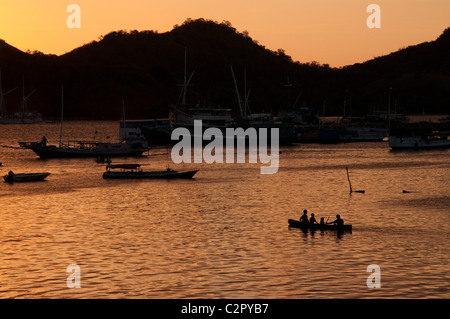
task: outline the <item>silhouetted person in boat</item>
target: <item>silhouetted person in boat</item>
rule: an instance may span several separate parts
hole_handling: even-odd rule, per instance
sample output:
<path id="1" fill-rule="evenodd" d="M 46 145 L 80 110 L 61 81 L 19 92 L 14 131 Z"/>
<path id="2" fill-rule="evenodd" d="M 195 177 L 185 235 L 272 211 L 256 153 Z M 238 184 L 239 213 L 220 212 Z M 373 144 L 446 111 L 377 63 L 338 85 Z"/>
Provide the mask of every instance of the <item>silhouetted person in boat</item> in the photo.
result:
<path id="1" fill-rule="evenodd" d="M 322 226 L 325 225 L 324 217 L 321 217 L 320 221 L 320 225 Z"/>
<path id="2" fill-rule="evenodd" d="M 307 214 L 307 210 L 305 209 L 303 212 L 303 214 L 300 219 L 300 222 L 308 224 L 309 222 Z"/>
<path id="3" fill-rule="evenodd" d="M 44 135 L 41 141 L 41 145 L 45 147 L 47 143 L 47 139 Z"/>
<path id="4" fill-rule="evenodd" d="M 15 175 L 11 170 L 8 172 L 8 176 L 6 180 L 8 182 L 13 182 L 14 180 L 14 175 Z"/>
<path id="5" fill-rule="evenodd" d="M 341 218 L 339 214 L 337 215 L 336 216 L 336 220 L 332 222 L 328 223 L 331 224 L 333 224 L 337 226 L 343 226 L 344 224 L 344 220 L 342 219 Z"/>
<path id="6" fill-rule="evenodd" d="M 318 223 L 315 218 L 314 215 L 314 213 L 312 213 L 310 218 L 309 222 L 311 225 L 315 224 L 319 224 Z"/>

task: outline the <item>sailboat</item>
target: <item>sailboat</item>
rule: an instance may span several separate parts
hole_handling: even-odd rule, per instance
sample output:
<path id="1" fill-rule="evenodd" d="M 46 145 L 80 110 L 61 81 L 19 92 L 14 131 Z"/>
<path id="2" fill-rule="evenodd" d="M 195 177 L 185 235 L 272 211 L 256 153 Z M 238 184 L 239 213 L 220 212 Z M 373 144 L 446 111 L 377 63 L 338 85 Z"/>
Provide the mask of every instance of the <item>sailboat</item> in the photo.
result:
<path id="1" fill-rule="evenodd" d="M 192 72 L 188 79 L 186 70 L 187 62 L 187 51 L 185 48 L 184 75 L 184 82 L 182 86 L 183 87 L 179 98 L 175 105 L 170 105 L 169 117 L 173 128 L 182 127 L 186 128 L 193 132 L 194 124 L 194 120 L 201 120 L 202 122 L 203 130 L 212 127 L 222 129 L 224 129 L 234 123 L 231 113 L 232 109 L 209 106 L 203 106 L 195 105 L 197 106 L 188 105 L 187 100 L 186 102 L 187 91 L 195 71 Z"/>
<path id="2" fill-rule="evenodd" d="M 132 138 L 141 136 L 145 136 L 144 137 L 149 145 L 168 145 L 172 143 L 171 138 L 171 134 L 172 128 L 169 118 L 151 119 L 134 119 L 130 120 L 125 118 L 125 107 L 123 104 L 122 116 L 119 127 L 119 139 Z"/>
<path id="3" fill-rule="evenodd" d="M 4 100 L 4 96 L 14 90 L 13 89 L 3 94 L 1 80 L 1 71 L 0 73 L 0 124 L 27 124 L 38 123 L 43 121 L 41 114 L 35 111 L 29 111 L 27 107 L 27 99 L 37 90 L 35 89 L 26 96 L 25 95 L 25 91 L 24 78 L 22 81 L 22 110 L 13 114 L 8 114 L 6 107 L 5 101 Z"/>
<path id="4" fill-rule="evenodd" d="M 298 136 L 293 124 L 289 117 L 275 117 L 269 113 L 252 113 L 248 103 L 250 92 L 246 88 L 246 74 L 245 72 L 244 87 L 245 94 L 243 102 L 240 95 L 238 86 L 232 66 L 230 66 L 236 95 L 236 99 L 239 110 L 239 116 L 236 120 L 236 125 L 245 129 L 252 127 L 257 129 L 264 128 L 271 129 L 276 127 L 279 131 L 279 144 L 288 144 L 296 142 L 298 140 Z M 266 136 L 270 139 L 271 133 Z"/>
<path id="5" fill-rule="evenodd" d="M 18 143 L 23 147 L 30 149 L 36 153 L 41 158 L 59 158 L 102 157 L 106 158 L 110 157 L 141 156 L 144 152 L 148 150 L 148 144 L 144 137 L 138 136 L 123 139 L 116 143 L 89 141 L 70 141 L 66 144 L 62 143 L 63 119 L 63 87 L 61 90 L 61 120 L 59 145 L 47 145 L 47 140 L 44 136 L 41 142 L 36 142 L 26 143 L 24 142 Z"/>

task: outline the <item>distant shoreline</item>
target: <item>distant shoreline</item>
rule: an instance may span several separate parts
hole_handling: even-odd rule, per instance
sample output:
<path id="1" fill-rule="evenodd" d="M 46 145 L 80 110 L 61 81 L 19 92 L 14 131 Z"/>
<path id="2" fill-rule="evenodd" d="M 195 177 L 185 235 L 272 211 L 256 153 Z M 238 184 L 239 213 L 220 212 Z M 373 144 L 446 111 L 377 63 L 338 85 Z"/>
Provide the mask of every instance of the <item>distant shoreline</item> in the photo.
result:
<path id="1" fill-rule="evenodd" d="M 440 120 L 446 118 L 450 116 L 449 114 L 432 114 L 428 115 L 416 114 L 406 115 L 406 117 L 410 123 L 426 122 L 435 123 L 440 123 Z M 117 119 L 97 119 L 77 117 L 71 118 L 64 118 L 64 122 L 68 122 L 71 121 L 75 122 L 79 121 L 83 121 L 87 122 L 92 121 L 92 122 L 99 121 L 109 122 L 114 121 L 120 121 Z M 329 123 L 338 122 L 342 120 L 342 116 L 327 116 L 323 117 L 319 117 L 325 122 Z M 46 118 L 43 122 L 50 123 L 48 124 L 55 123 L 59 123 L 61 118 Z M 127 120 L 141 120 L 144 118 L 138 118 L 132 117 L 134 118 L 127 118 Z M 158 119 L 164 117 L 145 117 L 145 119 Z"/>
<path id="2" fill-rule="evenodd" d="M 440 123 L 440 120 L 449 117 L 449 115 L 447 114 L 442 114 L 438 115 L 436 114 L 430 115 L 415 114 L 411 115 L 406 115 L 406 119 L 407 118 L 409 123 L 427 122 L 432 123 Z M 327 116 L 323 117 L 320 117 L 323 121 L 328 123 L 339 122 L 341 121 L 343 117 L 341 116 Z"/>

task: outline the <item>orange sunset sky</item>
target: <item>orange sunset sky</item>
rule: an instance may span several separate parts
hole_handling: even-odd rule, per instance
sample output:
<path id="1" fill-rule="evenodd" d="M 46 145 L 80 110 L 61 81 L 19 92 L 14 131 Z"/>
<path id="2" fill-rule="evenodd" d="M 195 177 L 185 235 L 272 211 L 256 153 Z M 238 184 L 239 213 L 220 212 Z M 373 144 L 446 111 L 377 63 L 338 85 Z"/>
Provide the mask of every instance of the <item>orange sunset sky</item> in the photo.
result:
<path id="1" fill-rule="evenodd" d="M 240 32 L 246 30 L 252 38 L 271 50 L 284 49 L 295 61 L 306 62 L 316 61 L 335 67 L 361 62 L 383 55 L 407 46 L 434 40 L 450 25 L 450 0 L 257 0 L 69 0 L 0 0 L 0 38 L 22 51 L 35 50 L 59 55 L 97 39 L 111 31 L 123 30 L 156 30 L 161 33 L 171 30 L 175 24 L 180 24 L 188 18 L 204 18 L 221 22 L 226 19 Z M 368 29 L 366 22 L 369 14 L 365 11 L 371 3 L 381 6 L 381 29 Z M 65 11 L 71 3 L 81 6 L 81 28 L 71 29 L 67 27 L 66 20 L 70 14 Z"/>

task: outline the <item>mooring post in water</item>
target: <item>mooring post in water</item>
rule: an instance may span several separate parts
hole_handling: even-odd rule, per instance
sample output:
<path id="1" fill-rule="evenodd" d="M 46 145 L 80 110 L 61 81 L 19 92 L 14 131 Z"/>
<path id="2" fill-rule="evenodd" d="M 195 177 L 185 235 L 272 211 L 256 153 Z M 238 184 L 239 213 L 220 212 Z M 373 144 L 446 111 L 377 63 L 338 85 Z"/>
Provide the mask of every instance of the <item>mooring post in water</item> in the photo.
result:
<path id="1" fill-rule="evenodd" d="M 348 167 L 346 167 L 347 175 L 348 180 L 350 189 L 350 194 L 354 192 L 359 193 L 365 193 L 365 191 L 364 190 L 360 190 L 354 191 L 352 189 L 351 182 L 349 176 Z"/>
<path id="2" fill-rule="evenodd" d="M 348 180 L 350 189 L 350 193 L 352 193 L 352 188 L 349 176 L 348 167 L 346 167 L 347 175 Z"/>

